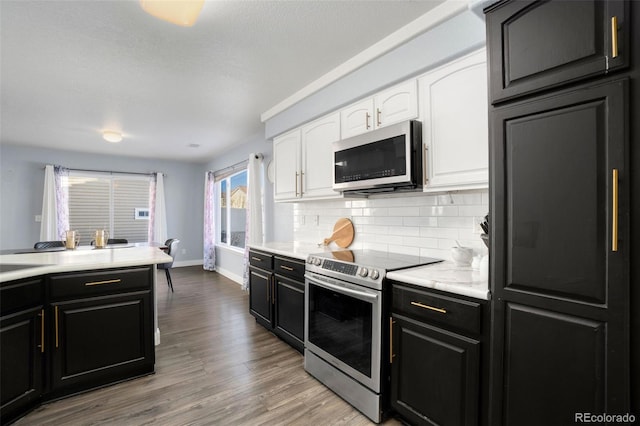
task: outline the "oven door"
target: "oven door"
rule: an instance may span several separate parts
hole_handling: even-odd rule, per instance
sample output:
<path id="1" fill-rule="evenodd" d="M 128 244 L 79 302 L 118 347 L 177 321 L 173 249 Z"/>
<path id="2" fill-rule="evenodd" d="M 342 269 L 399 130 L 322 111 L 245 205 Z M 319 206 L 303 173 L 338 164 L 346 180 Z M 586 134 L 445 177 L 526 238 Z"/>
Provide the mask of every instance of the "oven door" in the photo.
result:
<path id="1" fill-rule="evenodd" d="M 305 276 L 305 348 L 375 392 L 380 393 L 381 332 L 382 314 L 381 292 L 325 276 L 307 272 Z"/>

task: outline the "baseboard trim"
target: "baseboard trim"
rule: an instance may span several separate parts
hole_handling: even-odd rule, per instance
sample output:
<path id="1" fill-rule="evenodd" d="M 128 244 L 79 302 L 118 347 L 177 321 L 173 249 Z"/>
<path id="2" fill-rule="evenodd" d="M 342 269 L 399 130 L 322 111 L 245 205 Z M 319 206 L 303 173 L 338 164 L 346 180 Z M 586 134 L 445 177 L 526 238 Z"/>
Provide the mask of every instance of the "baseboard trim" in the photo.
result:
<path id="1" fill-rule="evenodd" d="M 176 267 L 181 267 L 194 266 L 203 265 L 203 260 L 201 259 L 197 259 L 195 260 L 191 260 L 175 261 L 173 265 L 174 269 Z"/>
<path id="2" fill-rule="evenodd" d="M 243 282 L 243 277 L 230 271 L 220 267 L 216 266 L 215 272 L 217 272 L 222 275 L 230 279 L 241 286 Z M 186 260 L 184 261 L 178 261 L 174 262 L 173 268 L 185 267 L 192 266 L 203 266 L 203 260 Z"/>
<path id="3" fill-rule="evenodd" d="M 242 285 L 243 281 L 243 277 L 236 274 L 228 270 L 226 270 L 222 268 L 216 267 L 216 272 L 230 279 L 240 285 Z"/>

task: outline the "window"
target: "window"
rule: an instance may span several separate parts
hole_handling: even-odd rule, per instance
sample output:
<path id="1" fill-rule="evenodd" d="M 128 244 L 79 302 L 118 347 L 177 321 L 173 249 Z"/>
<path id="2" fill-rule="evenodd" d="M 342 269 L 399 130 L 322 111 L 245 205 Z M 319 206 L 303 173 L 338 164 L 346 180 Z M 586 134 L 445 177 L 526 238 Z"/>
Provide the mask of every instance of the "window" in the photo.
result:
<path id="1" fill-rule="evenodd" d="M 81 244 L 86 245 L 90 244 L 94 232 L 99 229 L 107 229 L 110 238 L 124 238 L 131 242 L 148 242 L 148 218 L 150 178 L 146 176 L 130 175 L 117 175 L 71 171 L 68 178 L 69 200 L 69 228 L 79 232 Z"/>
<path id="2" fill-rule="evenodd" d="M 247 212 L 246 213 L 247 191 L 247 171 L 244 170 L 227 177 L 217 182 L 220 196 L 219 224 L 218 229 L 220 229 L 218 242 L 222 245 L 240 248 L 245 248 L 245 231 Z"/>

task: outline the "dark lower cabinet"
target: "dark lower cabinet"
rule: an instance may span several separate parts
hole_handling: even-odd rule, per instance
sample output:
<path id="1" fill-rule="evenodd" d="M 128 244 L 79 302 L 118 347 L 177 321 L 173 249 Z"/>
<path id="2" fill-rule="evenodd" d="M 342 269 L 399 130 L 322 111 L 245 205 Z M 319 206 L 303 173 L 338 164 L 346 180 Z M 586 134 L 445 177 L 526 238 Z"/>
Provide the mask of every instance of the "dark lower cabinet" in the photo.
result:
<path id="1" fill-rule="evenodd" d="M 304 350 L 304 302 L 305 291 L 304 282 L 293 280 L 276 274 L 275 279 L 275 327 L 274 332 L 284 340 L 301 352 Z"/>
<path id="2" fill-rule="evenodd" d="M 251 249 L 250 253 L 249 280 L 249 297 L 250 313 L 255 317 L 257 322 L 265 327 L 299 351 L 304 352 L 304 262 L 300 260 Z"/>
<path id="3" fill-rule="evenodd" d="M 486 425 L 488 388 L 486 369 L 488 365 L 487 318 L 487 301 L 474 301 L 470 299 L 412 287 L 399 283 L 393 283 L 392 315 L 390 319 L 391 395 L 391 407 L 408 423 L 416 425 Z"/>
<path id="4" fill-rule="evenodd" d="M 80 390 L 123 379 L 153 370 L 152 323 L 150 292 L 142 292 L 119 296 L 104 296 L 94 299 L 55 303 L 52 307 L 54 314 L 54 335 L 51 362 L 51 384 L 56 393 L 66 393 L 70 390 Z"/>
<path id="5" fill-rule="evenodd" d="M 1 399 L 0 418 L 3 424 L 14 419 L 34 405 L 39 401 L 43 390 L 43 341 L 42 324 L 43 312 L 39 306 L 13 315 L 3 316 L 0 320 L 0 339 L 1 383 L 0 397 Z"/>
<path id="6" fill-rule="evenodd" d="M 249 293 L 250 313 L 265 327 L 271 328 L 272 322 L 272 299 L 273 273 L 258 268 L 250 267 L 249 288 Z"/>
<path id="7" fill-rule="evenodd" d="M 0 283 L 0 338 L 1 390 L 0 424 L 10 423 L 40 403 L 153 372 L 155 365 L 153 303 L 153 268 L 149 266 L 56 274 L 41 278 Z"/>
<path id="8" fill-rule="evenodd" d="M 393 316 L 393 350 L 395 355 L 392 365 L 392 386 L 391 390 L 392 406 L 413 424 L 448 425 L 478 425 L 479 404 L 480 342 L 400 316 Z"/>

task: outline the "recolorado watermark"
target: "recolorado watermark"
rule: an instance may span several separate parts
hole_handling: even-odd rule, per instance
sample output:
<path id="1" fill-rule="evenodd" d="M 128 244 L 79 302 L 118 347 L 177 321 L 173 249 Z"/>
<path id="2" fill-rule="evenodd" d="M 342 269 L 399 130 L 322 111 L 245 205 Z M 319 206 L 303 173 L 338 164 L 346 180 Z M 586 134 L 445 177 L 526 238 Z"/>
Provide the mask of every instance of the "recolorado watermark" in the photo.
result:
<path id="1" fill-rule="evenodd" d="M 629 413 L 623 414 L 608 414 L 604 413 L 600 414 L 589 413 L 583 412 L 585 413 L 575 413 L 574 420 L 575 423 L 612 423 L 627 424 L 631 424 L 635 423 L 636 419 L 634 415 Z"/>

